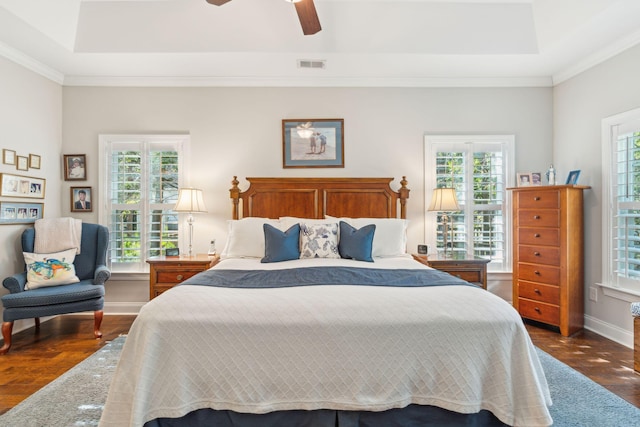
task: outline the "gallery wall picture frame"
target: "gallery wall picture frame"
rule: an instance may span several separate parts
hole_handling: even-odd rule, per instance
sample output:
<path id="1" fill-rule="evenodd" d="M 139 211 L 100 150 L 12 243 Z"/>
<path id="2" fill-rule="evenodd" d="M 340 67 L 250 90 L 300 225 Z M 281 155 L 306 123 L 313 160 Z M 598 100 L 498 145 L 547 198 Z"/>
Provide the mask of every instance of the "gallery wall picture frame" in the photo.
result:
<path id="1" fill-rule="evenodd" d="M 283 119 L 282 124 L 283 142 L 283 168 L 344 168 L 344 119 Z"/>
<path id="2" fill-rule="evenodd" d="M 72 181 L 76 180 L 81 181 L 87 180 L 86 159 L 86 154 L 69 154 L 67 155 L 63 155 L 64 161 L 64 179 L 67 181 Z"/>
<path id="3" fill-rule="evenodd" d="M 41 159 L 40 155 L 33 154 L 29 154 L 29 168 L 36 169 L 40 169 L 41 165 Z"/>
<path id="4" fill-rule="evenodd" d="M 71 200 L 70 208 L 71 212 L 93 212 L 93 200 L 92 187 L 70 187 L 70 202 Z"/>
<path id="5" fill-rule="evenodd" d="M 43 178 L 39 178 L 12 174 L 4 173 L 0 173 L 0 196 L 30 198 L 39 198 L 41 199 L 45 197 L 45 192 L 46 180 Z"/>
<path id="6" fill-rule="evenodd" d="M 576 185 L 581 171 L 579 170 L 573 170 L 569 172 L 566 182 L 566 184 L 575 185 Z"/>
<path id="7" fill-rule="evenodd" d="M 24 156 L 17 156 L 17 160 L 16 167 L 17 170 L 26 171 L 28 171 L 29 167 L 28 166 L 28 157 Z"/>
<path id="8" fill-rule="evenodd" d="M 517 173 L 517 183 L 518 187 L 522 187 L 531 186 L 532 184 L 532 174 L 528 172 L 526 173 Z"/>
<path id="9" fill-rule="evenodd" d="M 16 202 L 0 201 L 0 225 L 5 224 L 12 224 L 33 223 L 38 219 L 42 219 L 44 212 L 44 203 L 36 203 Z"/>
<path id="10" fill-rule="evenodd" d="M 16 163 L 16 151 L 8 149 L 3 149 L 3 162 L 4 164 L 15 165 Z"/>

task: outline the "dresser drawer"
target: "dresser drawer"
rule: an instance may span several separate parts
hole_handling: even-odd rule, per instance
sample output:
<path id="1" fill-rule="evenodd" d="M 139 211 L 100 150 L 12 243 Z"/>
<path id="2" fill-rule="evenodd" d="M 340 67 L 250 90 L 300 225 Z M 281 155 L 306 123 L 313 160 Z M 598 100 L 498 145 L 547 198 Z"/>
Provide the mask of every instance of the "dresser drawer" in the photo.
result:
<path id="1" fill-rule="evenodd" d="M 559 305 L 560 301 L 560 293 L 559 286 L 555 286 L 543 284 L 524 281 L 518 281 L 518 295 L 520 298 L 524 298 L 536 301 L 545 302 L 551 304 Z"/>
<path id="2" fill-rule="evenodd" d="M 189 271 L 191 270 L 169 271 L 156 271 L 156 282 L 159 284 L 167 283 L 168 284 L 177 284 L 197 274 L 203 270 L 200 270 Z"/>
<path id="3" fill-rule="evenodd" d="M 518 263 L 518 276 L 516 279 L 529 281 L 553 285 L 559 285 L 560 281 L 560 268 L 551 266 L 529 264 L 525 263 Z"/>
<path id="4" fill-rule="evenodd" d="M 558 247 L 548 246 L 540 246 L 518 245 L 518 259 L 523 262 L 556 266 L 560 266 L 560 250 Z"/>
<path id="5" fill-rule="evenodd" d="M 539 210 L 527 209 L 520 209 L 518 212 L 518 223 L 520 227 L 560 227 L 560 215 L 559 210 L 553 209 L 543 209 Z"/>
<path id="6" fill-rule="evenodd" d="M 518 240 L 520 244 L 534 245 L 559 246 L 560 242 L 560 232 L 559 228 L 536 228 L 520 227 L 518 230 Z"/>
<path id="7" fill-rule="evenodd" d="M 552 325 L 559 325 L 560 321 L 560 313 L 559 306 L 538 301 L 531 300 L 524 298 L 518 298 L 519 312 L 522 317 L 543 322 Z"/>
<path id="8" fill-rule="evenodd" d="M 449 270 L 448 273 L 463 280 L 470 282 L 479 283 L 483 282 L 482 272 L 478 271 L 461 271 Z"/>
<path id="9" fill-rule="evenodd" d="M 535 208 L 539 209 L 548 208 L 560 208 L 560 192 L 557 190 L 545 190 L 543 191 L 525 191 L 517 193 L 517 203 L 520 208 Z"/>

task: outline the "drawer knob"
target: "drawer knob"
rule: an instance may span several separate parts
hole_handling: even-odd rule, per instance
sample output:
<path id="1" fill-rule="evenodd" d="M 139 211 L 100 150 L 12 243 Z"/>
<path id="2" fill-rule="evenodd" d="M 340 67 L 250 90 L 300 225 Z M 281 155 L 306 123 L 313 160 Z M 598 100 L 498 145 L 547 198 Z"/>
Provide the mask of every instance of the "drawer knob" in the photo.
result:
<path id="1" fill-rule="evenodd" d="M 537 295 L 541 295 L 541 291 L 540 290 L 536 288 L 535 290 L 534 288 L 534 293 L 539 294 Z"/>
<path id="2" fill-rule="evenodd" d="M 539 196 L 535 196 L 533 199 L 535 200 L 533 201 L 539 201 L 540 199 L 540 197 Z"/>
<path id="3" fill-rule="evenodd" d="M 541 235 L 539 233 L 535 233 L 534 236 L 535 238 L 539 238 Z"/>
<path id="4" fill-rule="evenodd" d="M 540 219 L 540 216 L 539 215 L 535 215 L 532 217 L 536 220 Z"/>
<path id="5" fill-rule="evenodd" d="M 539 313 L 541 312 L 540 308 L 539 307 L 535 307 L 534 310 Z"/>
<path id="6" fill-rule="evenodd" d="M 534 256 L 540 256 L 540 253 L 536 251 L 534 251 Z"/>
<path id="7" fill-rule="evenodd" d="M 535 273 L 533 274 L 540 275 L 540 271 L 535 270 L 534 272 Z"/>
<path id="8" fill-rule="evenodd" d="M 176 276 L 176 279 L 179 281 L 183 280 L 183 277 L 185 277 L 181 274 L 180 274 Z"/>

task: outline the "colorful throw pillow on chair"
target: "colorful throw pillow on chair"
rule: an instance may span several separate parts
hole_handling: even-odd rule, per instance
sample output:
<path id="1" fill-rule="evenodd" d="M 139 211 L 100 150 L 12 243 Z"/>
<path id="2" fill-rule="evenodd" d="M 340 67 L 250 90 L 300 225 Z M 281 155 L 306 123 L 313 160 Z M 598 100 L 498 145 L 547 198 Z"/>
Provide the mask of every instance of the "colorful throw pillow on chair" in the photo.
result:
<path id="1" fill-rule="evenodd" d="M 80 282 L 76 275 L 75 268 L 73 263 L 76 255 L 76 248 L 72 248 L 67 250 L 55 253 L 45 254 L 40 254 L 24 252 L 23 253 L 27 270 L 27 282 L 24 289 L 31 290 L 42 287 L 63 285 Z"/>

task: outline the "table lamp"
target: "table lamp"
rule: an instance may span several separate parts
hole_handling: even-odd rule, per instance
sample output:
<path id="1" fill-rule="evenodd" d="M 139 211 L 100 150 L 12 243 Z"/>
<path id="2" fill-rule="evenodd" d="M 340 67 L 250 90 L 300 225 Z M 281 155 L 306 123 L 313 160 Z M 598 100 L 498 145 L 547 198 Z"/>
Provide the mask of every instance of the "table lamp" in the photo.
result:
<path id="1" fill-rule="evenodd" d="M 454 212 L 460 210 L 457 200 L 456 193 L 454 188 L 434 188 L 431 202 L 428 208 L 428 211 L 436 211 L 442 213 L 443 229 L 443 238 L 445 259 L 447 256 L 449 225 L 449 218 L 446 212 Z M 451 240 L 453 243 L 453 236 Z"/>
<path id="2" fill-rule="evenodd" d="M 178 200 L 173 209 L 176 212 L 184 212 L 189 214 L 187 221 L 189 225 L 189 250 L 188 255 L 193 256 L 192 244 L 193 240 L 193 226 L 194 220 L 193 213 L 206 213 L 207 210 L 204 204 L 202 190 L 191 188 L 179 188 Z"/>

